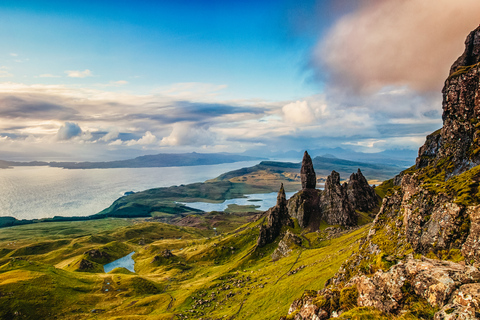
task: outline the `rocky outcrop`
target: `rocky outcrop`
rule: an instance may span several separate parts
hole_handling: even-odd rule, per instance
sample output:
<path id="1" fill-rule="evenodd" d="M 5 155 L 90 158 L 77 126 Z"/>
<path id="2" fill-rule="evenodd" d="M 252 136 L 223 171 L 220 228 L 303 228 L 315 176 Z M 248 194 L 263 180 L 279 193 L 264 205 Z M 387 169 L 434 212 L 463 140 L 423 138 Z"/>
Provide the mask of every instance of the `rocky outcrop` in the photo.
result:
<path id="1" fill-rule="evenodd" d="M 316 189 L 303 189 L 291 197 L 288 202 L 288 210 L 289 214 L 292 218 L 296 218 L 298 222 L 300 227 L 305 228 L 310 227 L 313 229 L 317 228 L 322 218 L 322 213 L 320 204 L 320 200 L 322 192 Z"/>
<path id="2" fill-rule="evenodd" d="M 323 219 L 330 225 L 335 225 L 350 226 L 356 224 L 357 220 L 357 217 L 355 212 L 353 203 L 351 203 L 347 192 L 348 183 L 340 184 L 340 177 L 339 173 L 332 171 L 331 175 L 327 177 L 324 190 L 321 196 L 321 207 Z M 355 197 L 353 193 L 351 197 Z"/>
<path id="3" fill-rule="evenodd" d="M 268 244 L 273 242 L 280 233 L 283 226 L 288 226 L 293 227 L 294 225 L 288 213 L 286 195 L 282 184 L 277 196 L 277 205 L 269 209 L 266 213 L 267 225 L 261 225 L 259 237 L 257 241 L 257 246 L 262 247 Z"/>
<path id="4" fill-rule="evenodd" d="M 273 252 L 272 256 L 272 260 L 275 261 L 283 257 L 285 257 L 289 255 L 292 250 L 296 247 L 301 246 L 302 242 L 301 238 L 299 237 L 287 230 L 284 237 L 283 238 L 279 243 L 277 249 Z"/>
<path id="5" fill-rule="evenodd" d="M 480 309 L 480 283 L 464 284 L 457 290 L 452 295 L 448 304 L 444 305 L 440 311 L 436 313 L 434 319 L 437 320 L 471 319 L 480 319 L 480 312 L 478 312 Z"/>
<path id="6" fill-rule="evenodd" d="M 301 172 L 301 177 L 302 189 L 315 189 L 316 187 L 316 175 L 313 166 L 312 160 L 307 151 L 305 151 L 304 156 L 302 161 Z"/>
<path id="7" fill-rule="evenodd" d="M 446 166 L 447 178 L 457 175 L 475 166 L 480 164 L 480 146 L 479 142 L 480 134 L 480 47 L 480 26 L 467 36 L 465 51 L 452 66 L 449 77 L 446 81 L 443 90 L 443 126 L 441 130 L 427 137 L 425 145 L 420 148 L 416 164 L 417 168 L 425 167 L 431 164 L 437 164 L 443 160 L 453 165 Z"/>
<path id="8" fill-rule="evenodd" d="M 387 272 L 377 271 L 372 277 L 362 276 L 353 278 L 349 283 L 356 285 L 359 294 L 357 302 L 358 306 L 373 307 L 387 313 L 395 313 L 402 309 L 405 298 L 409 295 L 415 294 L 427 300 L 431 306 L 442 308 L 449 300 L 455 290 L 464 284 L 480 281 L 480 273 L 477 268 L 456 263 L 449 261 L 435 260 L 426 258 L 416 259 L 410 257 L 394 266 Z"/>
<path id="9" fill-rule="evenodd" d="M 106 259 L 110 259 L 110 255 L 106 252 L 96 249 L 91 249 L 93 250 L 85 251 L 87 252 L 83 253 L 91 258 L 96 259 L 100 259 L 104 258 Z"/>
<path id="10" fill-rule="evenodd" d="M 374 210 L 379 205 L 380 198 L 375 192 L 374 188 L 369 185 L 367 179 L 363 175 L 360 169 L 358 169 L 357 173 L 352 173 L 347 184 L 347 193 L 349 202 L 353 205 L 355 210 L 358 210 L 364 212 L 368 212 Z"/>
<path id="11" fill-rule="evenodd" d="M 414 296 L 427 302 L 432 306 L 441 310 L 435 315 L 435 319 L 472 319 L 476 318 L 454 318 L 442 317 L 442 314 L 452 313 L 456 310 L 463 312 L 467 311 L 474 315 L 480 296 L 480 285 L 474 282 L 480 281 L 480 271 L 474 267 L 448 261 L 435 260 L 425 258 L 415 259 L 411 256 L 404 261 L 393 266 L 388 272 L 378 271 L 371 277 L 363 275 L 352 278 L 342 291 L 331 289 L 323 289 L 316 295 L 299 299 L 293 302 L 289 309 L 289 314 L 296 313 L 295 319 L 327 319 L 344 312 L 344 308 L 363 307 L 373 307 L 385 313 L 394 314 L 400 313 Z M 351 301 L 349 306 L 345 302 L 349 297 Z M 315 306 L 314 301 L 318 301 Z"/>

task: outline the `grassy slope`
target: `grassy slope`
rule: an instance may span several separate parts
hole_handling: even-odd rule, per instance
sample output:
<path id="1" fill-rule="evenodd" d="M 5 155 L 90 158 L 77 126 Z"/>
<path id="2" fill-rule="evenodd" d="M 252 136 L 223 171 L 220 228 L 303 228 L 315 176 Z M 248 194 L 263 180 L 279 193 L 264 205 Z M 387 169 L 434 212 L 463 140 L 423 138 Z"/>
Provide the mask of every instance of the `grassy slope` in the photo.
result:
<path id="1" fill-rule="evenodd" d="M 345 259 L 358 247 L 357 242 L 366 232 L 365 228 L 329 241 L 322 241 L 316 233 L 306 235 L 312 246 L 305 241 L 303 247 L 294 248 L 290 256 L 272 263 L 271 258 L 275 243 L 259 251 L 251 252 L 255 245 L 260 221 L 252 222 L 235 231 L 225 228 L 229 232 L 212 238 L 212 231 L 178 227 L 159 223 L 108 219 L 95 221 L 42 224 L 4 229 L 0 239 L 0 247 L 12 249 L 0 258 L 0 319 L 40 319 L 45 318 L 82 319 L 171 319 L 174 314 L 187 314 L 194 318 L 200 317 L 199 312 L 215 318 L 237 314 L 238 319 L 269 319 L 285 314 L 291 301 L 302 294 L 305 289 L 319 289 L 338 268 Z M 135 250 L 136 275 L 118 270 L 111 274 L 72 271 L 72 266 L 78 259 L 85 257 L 84 252 L 91 249 L 110 250 L 111 259 L 130 250 Z M 153 261 L 166 247 L 175 254 L 175 258 L 161 258 Z M 213 292 L 217 297 L 206 305 L 194 307 L 195 300 L 210 298 Z M 286 275 L 287 271 L 294 270 L 302 265 L 306 267 L 291 275 Z M 38 241 L 50 244 L 37 248 Z M 51 229 L 52 238 L 44 232 Z M 93 309 L 102 310 L 92 314 Z M 246 280 L 234 286 L 241 279 Z"/>

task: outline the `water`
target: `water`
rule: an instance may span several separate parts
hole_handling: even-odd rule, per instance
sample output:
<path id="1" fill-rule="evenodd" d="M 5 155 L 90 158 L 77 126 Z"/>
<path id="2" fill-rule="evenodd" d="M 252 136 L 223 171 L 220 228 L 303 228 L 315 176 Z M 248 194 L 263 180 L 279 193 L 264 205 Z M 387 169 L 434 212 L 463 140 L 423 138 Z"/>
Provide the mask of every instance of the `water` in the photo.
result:
<path id="1" fill-rule="evenodd" d="M 152 188 L 200 182 L 216 177 L 221 174 L 232 170 L 255 165 L 259 161 L 245 161 L 225 164 L 201 166 L 148 168 L 126 168 L 104 169 L 73 170 L 45 167 L 16 167 L 12 169 L 0 169 L 0 216 L 12 216 L 18 219 L 35 219 L 59 216 L 87 216 L 97 213 L 109 206 L 118 198 L 128 191 L 140 191 Z"/>
<path id="2" fill-rule="evenodd" d="M 116 268 L 120 268 L 122 267 L 132 272 L 135 272 L 134 267 L 135 262 L 132 258 L 133 254 L 135 254 L 135 252 L 131 252 L 130 254 L 112 262 L 104 265 L 104 270 L 106 274 Z"/>
<path id="3" fill-rule="evenodd" d="M 222 203 L 191 202 L 188 203 L 182 202 L 181 203 L 189 207 L 207 212 L 214 211 L 224 211 L 228 206 L 232 204 L 243 205 L 253 205 L 257 207 L 257 210 L 265 211 L 276 204 L 277 197 L 278 193 L 273 191 L 272 193 L 262 194 L 256 194 L 246 195 L 245 194 L 246 198 L 240 198 L 227 200 Z M 296 192 L 286 192 L 286 198 L 289 199 Z"/>

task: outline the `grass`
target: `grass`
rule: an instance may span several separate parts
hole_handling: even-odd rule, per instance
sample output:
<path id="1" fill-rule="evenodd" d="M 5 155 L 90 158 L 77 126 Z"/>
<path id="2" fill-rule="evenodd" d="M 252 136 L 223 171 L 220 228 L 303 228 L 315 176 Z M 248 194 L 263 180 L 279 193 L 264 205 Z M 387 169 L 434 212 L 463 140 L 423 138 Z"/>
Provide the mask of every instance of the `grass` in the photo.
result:
<path id="1" fill-rule="evenodd" d="M 314 233 L 305 235 L 311 242 L 312 246 L 297 247 L 289 256 L 273 262 L 270 256 L 277 245 L 273 244 L 259 250 L 254 251 L 260 220 L 248 223 L 235 230 L 230 229 L 216 237 L 209 231 L 138 220 L 127 223 L 120 219 L 107 219 L 87 222 L 70 222 L 50 224 L 57 232 L 53 233 L 55 240 L 48 241 L 41 224 L 8 228 L 8 235 L 1 233 L 2 244 L 18 239 L 11 251 L 2 251 L 4 256 L 0 260 L 0 319 L 37 319 L 46 318 L 77 319 L 91 318 L 100 319 L 170 319 L 176 314 L 184 314 L 194 318 L 205 316 L 217 318 L 235 315 L 239 319 L 257 319 L 276 318 L 287 312 L 290 303 L 306 290 L 317 290 L 337 271 L 342 262 L 358 248 L 358 240 L 366 234 L 368 226 L 330 241 L 323 241 Z M 85 258 L 84 252 L 94 249 L 109 253 L 111 260 L 135 250 L 135 274 L 121 268 L 106 274 L 100 271 L 87 273 L 74 271 L 76 261 Z M 170 249 L 175 256 L 157 263 L 152 260 L 166 249 Z M 196 300 L 212 300 L 212 292 L 216 298 L 200 307 Z M 42 238 L 41 246 L 35 242 Z M 100 259 L 97 265 L 107 262 Z M 232 214 L 232 219 L 239 218 Z M 299 232 L 298 228 L 291 231 Z"/>

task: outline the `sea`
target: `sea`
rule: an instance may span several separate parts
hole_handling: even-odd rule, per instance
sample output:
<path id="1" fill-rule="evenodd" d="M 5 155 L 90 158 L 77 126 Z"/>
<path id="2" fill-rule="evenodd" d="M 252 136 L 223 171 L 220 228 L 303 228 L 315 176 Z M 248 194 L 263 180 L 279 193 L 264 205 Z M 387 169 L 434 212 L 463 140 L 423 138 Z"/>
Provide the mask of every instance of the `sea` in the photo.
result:
<path id="1" fill-rule="evenodd" d="M 126 192 L 136 192 L 158 187 L 163 187 L 200 182 L 214 178 L 226 172 L 258 164 L 258 161 L 245 161 L 240 162 L 212 165 L 173 167 L 145 168 L 82 169 L 68 169 L 45 167 L 15 167 L 11 169 L 0 169 L 0 216 L 10 216 L 19 219 L 31 219 L 50 218 L 56 216 L 86 216 L 98 213 L 109 206 Z"/>

